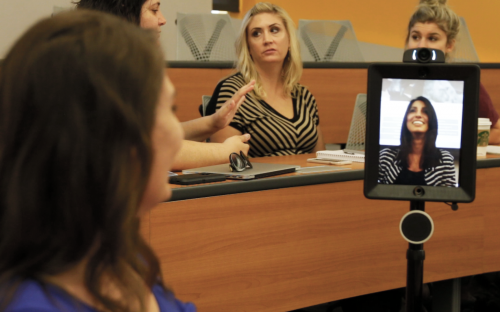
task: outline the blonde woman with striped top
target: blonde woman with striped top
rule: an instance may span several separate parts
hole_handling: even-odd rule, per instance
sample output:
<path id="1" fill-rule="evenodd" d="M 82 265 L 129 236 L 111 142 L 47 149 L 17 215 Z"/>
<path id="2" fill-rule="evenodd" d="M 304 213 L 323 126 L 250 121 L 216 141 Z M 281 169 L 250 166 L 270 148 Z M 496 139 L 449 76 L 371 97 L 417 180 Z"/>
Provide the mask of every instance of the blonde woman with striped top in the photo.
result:
<path id="1" fill-rule="evenodd" d="M 238 110 L 230 125 L 211 136 L 211 142 L 222 142 L 233 135 L 251 134 L 249 156 L 254 157 L 288 155 L 309 153 L 325 149 L 319 124 L 319 116 L 314 96 L 303 86 L 298 83 L 302 73 L 302 65 L 299 46 L 293 22 L 289 16 L 282 8 L 270 3 L 257 3 L 245 16 L 236 46 L 238 58 L 237 73 L 218 83 L 207 109 L 207 114 L 214 113 L 243 86 L 253 80 L 256 81 L 254 91 L 247 94 L 244 102 Z"/>

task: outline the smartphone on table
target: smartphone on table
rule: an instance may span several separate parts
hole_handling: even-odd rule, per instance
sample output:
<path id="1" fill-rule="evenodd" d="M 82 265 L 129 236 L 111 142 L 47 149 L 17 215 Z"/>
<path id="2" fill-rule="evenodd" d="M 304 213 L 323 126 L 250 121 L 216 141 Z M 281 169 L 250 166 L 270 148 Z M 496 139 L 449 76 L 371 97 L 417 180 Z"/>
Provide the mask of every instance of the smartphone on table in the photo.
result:
<path id="1" fill-rule="evenodd" d="M 318 163 L 325 164 L 336 165 L 340 166 L 343 165 L 347 165 L 352 164 L 352 161 L 344 160 L 325 159 L 319 158 L 311 158 L 307 159 L 307 162 Z"/>
<path id="2" fill-rule="evenodd" d="M 198 174 L 188 174 L 173 176 L 169 177 L 169 183 L 174 184 L 189 185 L 214 182 L 225 181 L 227 177 L 223 174 L 203 173 Z"/>

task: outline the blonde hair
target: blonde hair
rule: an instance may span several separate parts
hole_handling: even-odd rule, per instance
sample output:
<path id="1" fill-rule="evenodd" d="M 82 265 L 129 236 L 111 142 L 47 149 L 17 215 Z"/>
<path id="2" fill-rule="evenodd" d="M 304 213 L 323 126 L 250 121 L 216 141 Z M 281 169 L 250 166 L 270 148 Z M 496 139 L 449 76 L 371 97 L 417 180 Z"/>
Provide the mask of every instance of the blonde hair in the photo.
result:
<path id="1" fill-rule="evenodd" d="M 238 58 L 236 68 L 243 76 L 247 83 L 253 79 L 257 82 L 253 91 L 257 99 L 262 99 L 266 94 L 252 58 L 249 52 L 247 40 L 247 29 L 253 17 L 262 13 L 270 13 L 275 14 L 281 18 L 289 36 L 290 44 L 290 48 L 284 61 L 281 74 L 282 74 L 285 95 L 289 95 L 296 90 L 299 91 L 298 84 L 302 74 L 303 68 L 300 53 L 299 43 L 297 38 L 294 24 L 287 12 L 277 5 L 265 2 L 258 3 L 248 11 L 243 20 L 239 35 L 236 41 L 236 52 Z"/>
<path id="2" fill-rule="evenodd" d="M 447 35 L 447 43 L 449 43 L 456 39 L 460 29 L 460 21 L 458 15 L 446 5 L 447 0 L 421 0 L 416 10 L 410 19 L 405 44 L 409 43 L 408 42 L 411 30 L 416 23 L 434 23 Z"/>

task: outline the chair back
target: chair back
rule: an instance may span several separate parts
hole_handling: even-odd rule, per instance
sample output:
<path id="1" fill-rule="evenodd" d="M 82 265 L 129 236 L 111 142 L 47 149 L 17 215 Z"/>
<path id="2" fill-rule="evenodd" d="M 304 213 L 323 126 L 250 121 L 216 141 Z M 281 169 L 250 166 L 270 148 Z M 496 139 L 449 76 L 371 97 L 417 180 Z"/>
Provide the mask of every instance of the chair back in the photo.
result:
<path id="1" fill-rule="evenodd" d="M 191 14 L 177 13 L 177 60 L 194 61 L 208 62 L 211 61 L 236 61 L 235 44 L 236 38 L 231 19 L 227 14 Z"/>
<path id="2" fill-rule="evenodd" d="M 298 33 L 301 49 L 302 60 L 305 62 L 364 62 L 364 60 L 350 21 L 304 20 L 299 20 L 299 28 Z"/>
<path id="3" fill-rule="evenodd" d="M 450 61 L 455 62 L 475 63 L 479 63 L 480 61 L 474 46 L 471 36 L 464 18 L 460 16 L 460 30 L 457 36 L 454 50 L 451 54 Z"/>
<path id="4" fill-rule="evenodd" d="M 356 101 L 352 118 L 348 137 L 346 147 L 346 149 L 353 150 L 365 150 L 366 119 L 367 95 L 359 93 L 356 98 Z"/>
<path id="5" fill-rule="evenodd" d="M 202 95 L 202 103 L 200 109 L 201 114 L 203 117 L 206 116 L 206 108 L 209 103 L 211 99 L 211 96 L 206 95 Z"/>

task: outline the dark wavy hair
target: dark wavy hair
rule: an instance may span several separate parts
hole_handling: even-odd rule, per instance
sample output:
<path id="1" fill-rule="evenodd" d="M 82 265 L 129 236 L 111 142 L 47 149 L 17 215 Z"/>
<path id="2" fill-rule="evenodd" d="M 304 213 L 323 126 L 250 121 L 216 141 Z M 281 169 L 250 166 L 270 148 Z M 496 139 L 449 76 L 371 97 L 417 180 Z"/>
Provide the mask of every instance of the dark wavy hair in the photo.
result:
<path id="1" fill-rule="evenodd" d="M 425 140 L 423 152 L 423 156 L 420 164 L 422 168 L 428 168 L 437 166 L 440 162 L 441 154 L 439 150 L 437 149 L 435 144 L 438 132 L 438 122 L 436 113 L 430 101 L 426 97 L 420 96 L 410 101 L 408 106 L 402 124 L 400 141 L 401 139 L 400 151 L 397 158 L 400 160 L 403 167 L 408 167 L 408 156 L 412 151 L 413 134 L 407 129 L 407 117 L 414 102 L 419 101 L 423 102 L 425 105 L 428 118 L 428 130 L 425 135 Z"/>
<path id="2" fill-rule="evenodd" d="M 127 20 L 137 25 L 141 24 L 140 23 L 141 9 L 144 4 L 147 0 L 81 0 L 73 2 L 78 9 L 88 9 L 100 11 L 108 13 L 125 18 Z"/>
<path id="3" fill-rule="evenodd" d="M 17 41 L 4 60 L 0 74 L 0 309 L 5 309 L 20 283 L 30 278 L 44 283 L 44 276 L 62 273 L 89 256 L 85 274 L 85 287 L 107 311 L 129 311 L 139 303 L 143 311 L 145 294 L 158 280 L 161 275 L 158 259 L 139 233 L 140 221 L 138 217 L 139 206 L 149 178 L 153 155 L 151 137 L 155 119 L 155 112 L 164 76 L 163 55 L 159 49 L 154 34 L 108 14 L 83 10 L 76 10 L 43 20 L 34 25 Z M 126 299 L 119 301 L 103 292 L 101 285 L 103 273 L 114 282 Z"/>

